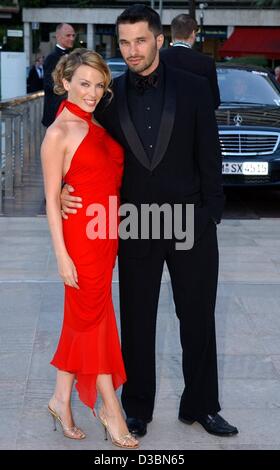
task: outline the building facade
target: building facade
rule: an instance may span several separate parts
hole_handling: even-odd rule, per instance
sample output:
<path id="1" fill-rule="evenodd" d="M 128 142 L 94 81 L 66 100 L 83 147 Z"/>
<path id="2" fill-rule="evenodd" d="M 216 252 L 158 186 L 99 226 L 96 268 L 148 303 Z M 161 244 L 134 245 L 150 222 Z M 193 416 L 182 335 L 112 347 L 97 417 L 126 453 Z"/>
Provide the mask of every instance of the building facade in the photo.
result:
<path id="1" fill-rule="evenodd" d="M 276 61 L 280 60 L 277 53 L 280 49 L 280 4 L 274 8 L 266 5 L 261 8 L 257 2 L 245 0 L 207 0 L 207 3 L 196 2 L 196 18 L 201 27 L 201 32 L 198 36 L 203 52 L 213 56 L 217 60 L 224 57 L 235 57 L 245 55 L 264 55 L 268 60 Z M 119 55 L 114 26 L 117 17 L 125 7 L 134 2 L 116 1 L 68 0 L 67 2 L 63 0 L 22 0 L 22 4 L 26 5 L 22 10 L 22 17 L 24 36 L 24 49 L 27 55 L 28 64 L 31 63 L 35 52 L 34 47 L 34 31 L 41 36 L 37 47 L 43 55 L 48 55 L 55 42 L 55 25 L 61 22 L 68 22 L 74 26 L 78 34 L 76 46 L 80 45 L 95 49 L 106 58 Z M 170 24 L 173 17 L 180 13 L 188 13 L 188 1 L 168 1 L 159 2 L 142 2 L 153 6 L 160 11 L 166 39 L 166 46 L 170 41 Z M 261 50 L 253 49 L 257 37 L 262 37 L 260 43 L 271 42 L 275 45 L 271 50 L 265 47 Z M 242 39 L 247 45 L 252 43 L 248 50 L 242 47 Z M 227 48 L 227 41 L 231 38 L 230 48 Z M 35 8 L 27 5 L 39 5 Z"/>

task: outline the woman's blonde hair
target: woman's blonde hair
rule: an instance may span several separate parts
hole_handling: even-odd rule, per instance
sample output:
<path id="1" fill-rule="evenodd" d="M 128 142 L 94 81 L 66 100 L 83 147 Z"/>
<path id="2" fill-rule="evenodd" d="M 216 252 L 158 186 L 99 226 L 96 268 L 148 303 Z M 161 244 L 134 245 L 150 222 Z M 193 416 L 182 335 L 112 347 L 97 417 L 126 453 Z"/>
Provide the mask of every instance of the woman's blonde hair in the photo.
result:
<path id="1" fill-rule="evenodd" d="M 70 82 L 76 70 L 82 65 L 87 65 L 99 71 L 103 75 L 104 79 L 105 88 L 104 89 L 104 94 L 107 92 L 112 93 L 110 86 L 112 79 L 110 70 L 106 63 L 103 59 L 98 53 L 88 49 L 82 48 L 75 48 L 69 55 L 65 55 L 61 58 L 57 64 L 55 69 L 52 74 L 54 82 L 54 93 L 58 95 L 63 95 L 66 91 L 63 85 L 62 78 Z"/>

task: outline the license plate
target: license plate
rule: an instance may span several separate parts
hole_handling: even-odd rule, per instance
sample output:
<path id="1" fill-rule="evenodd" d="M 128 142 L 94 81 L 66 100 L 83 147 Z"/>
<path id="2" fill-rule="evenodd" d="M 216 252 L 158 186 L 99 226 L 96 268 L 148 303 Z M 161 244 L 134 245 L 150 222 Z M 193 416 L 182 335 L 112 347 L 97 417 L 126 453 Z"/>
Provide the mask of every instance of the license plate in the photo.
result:
<path id="1" fill-rule="evenodd" d="M 222 165 L 222 172 L 223 174 L 250 175 L 268 175 L 268 162 L 245 162 L 241 163 L 237 162 L 223 162 Z"/>

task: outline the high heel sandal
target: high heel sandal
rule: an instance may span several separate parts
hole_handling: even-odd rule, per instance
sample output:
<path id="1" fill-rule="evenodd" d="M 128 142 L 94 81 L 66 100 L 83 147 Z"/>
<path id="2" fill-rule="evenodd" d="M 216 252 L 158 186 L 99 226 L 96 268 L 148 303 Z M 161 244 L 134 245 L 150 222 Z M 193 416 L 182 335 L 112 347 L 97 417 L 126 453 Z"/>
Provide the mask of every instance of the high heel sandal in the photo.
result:
<path id="1" fill-rule="evenodd" d="M 74 425 L 73 427 L 67 427 L 55 410 L 53 410 L 48 404 L 48 410 L 51 415 L 53 419 L 54 425 L 54 431 L 57 431 L 56 422 L 57 421 L 60 423 L 64 436 L 71 439 L 81 440 L 85 438 L 86 434 L 79 428 Z"/>
<path id="2" fill-rule="evenodd" d="M 108 441 L 108 434 L 109 434 L 112 444 L 119 447 L 127 449 L 135 449 L 139 447 L 139 444 L 132 435 L 132 434 L 128 432 L 128 433 L 118 438 L 114 437 L 111 431 L 107 421 L 105 417 L 100 415 L 101 414 L 94 413 L 95 415 L 100 421 L 104 428 L 104 439 Z M 133 445 L 129 445 L 129 442 L 133 443 L 131 444 Z"/>

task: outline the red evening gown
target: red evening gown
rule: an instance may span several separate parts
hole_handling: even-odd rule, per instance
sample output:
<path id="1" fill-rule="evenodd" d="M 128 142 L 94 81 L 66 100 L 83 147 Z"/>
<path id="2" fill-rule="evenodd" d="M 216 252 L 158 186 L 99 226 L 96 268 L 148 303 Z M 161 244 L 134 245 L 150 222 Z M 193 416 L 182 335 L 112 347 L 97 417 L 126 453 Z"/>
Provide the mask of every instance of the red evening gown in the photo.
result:
<path id="1" fill-rule="evenodd" d="M 65 107 L 73 114 L 85 120 L 89 126 L 88 133 L 78 146 L 72 159 L 70 167 L 64 178 L 65 182 L 73 186 L 75 190 L 73 194 L 82 197 L 83 207 L 79 209 L 75 215 L 70 215 L 68 220 L 63 220 L 63 233 L 67 250 L 77 269 L 79 290 L 75 288 L 65 285 L 64 319 L 59 343 L 51 364 L 61 370 L 75 374 L 77 388 L 81 401 L 93 409 L 97 398 L 96 379 L 98 374 L 111 374 L 115 390 L 126 381 L 126 376 L 120 346 L 112 299 L 112 275 L 117 253 L 118 239 L 101 238 L 91 239 L 87 237 L 87 226 L 92 217 L 86 215 L 87 207 L 93 203 L 101 204 L 105 207 L 108 220 L 109 196 L 114 196 L 118 198 L 123 169 L 123 149 L 104 129 L 92 122 L 92 114 L 84 111 L 76 105 L 66 100 L 61 103 L 57 116 Z M 109 221 L 106 225 L 106 235 L 108 235 Z"/>

